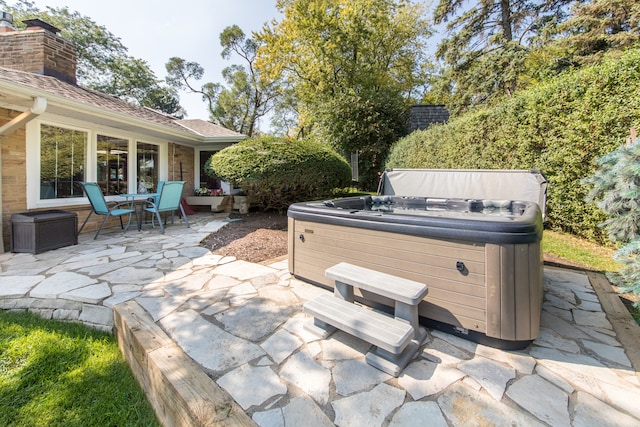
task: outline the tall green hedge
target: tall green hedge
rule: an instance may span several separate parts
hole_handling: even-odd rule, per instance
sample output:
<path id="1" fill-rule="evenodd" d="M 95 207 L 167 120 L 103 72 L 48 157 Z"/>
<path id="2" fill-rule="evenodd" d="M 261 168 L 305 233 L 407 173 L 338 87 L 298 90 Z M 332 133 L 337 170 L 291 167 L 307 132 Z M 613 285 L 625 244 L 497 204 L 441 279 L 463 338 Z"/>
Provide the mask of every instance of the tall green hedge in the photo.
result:
<path id="1" fill-rule="evenodd" d="M 574 71 L 520 93 L 495 107 L 483 109 L 451 120 L 446 124 L 415 132 L 398 142 L 392 148 L 385 167 L 436 168 L 540 169 L 548 179 L 547 218 L 552 228 L 600 242 L 606 241 L 606 235 L 598 226 L 605 218 L 595 205 L 584 201 L 589 189 L 580 184 L 580 180 L 594 173 L 596 168 L 595 159 L 620 146 L 624 141 L 630 127 L 640 125 L 640 49 L 636 48 L 616 57 L 609 57 L 600 65 Z"/>
<path id="2" fill-rule="evenodd" d="M 327 146 L 311 140 L 289 140 L 272 136 L 246 140 L 224 149 L 212 156 L 205 167 L 206 171 L 241 188 L 264 210 L 275 209 L 285 209 L 294 202 L 330 197 L 333 189 L 347 187 L 351 181 L 351 170 L 349 164 L 338 154 Z"/>

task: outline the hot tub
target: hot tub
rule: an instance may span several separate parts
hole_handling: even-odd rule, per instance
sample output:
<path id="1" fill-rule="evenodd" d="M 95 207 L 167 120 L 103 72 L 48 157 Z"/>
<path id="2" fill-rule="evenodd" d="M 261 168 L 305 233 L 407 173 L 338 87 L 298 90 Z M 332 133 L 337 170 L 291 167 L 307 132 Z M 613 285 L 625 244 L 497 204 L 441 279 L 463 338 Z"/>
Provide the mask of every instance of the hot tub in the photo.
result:
<path id="1" fill-rule="evenodd" d="M 399 195 L 397 185 L 391 194 L 291 204 L 289 211 L 289 269 L 295 277 L 331 288 L 334 284 L 323 276 L 327 268 L 340 262 L 346 262 L 424 283 L 428 286 L 429 292 L 419 306 L 420 322 L 428 326 L 500 348 L 515 349 L 523 348 L 538 336 L 543 293 L 540 243 L 542 236 L 542 211 L 537 201 L 506 198 L 482 198 L 444 197 L 434 190 L 438 197 L 418 195 Z M 377 295 L 359 294 L 362 301 L 372 305 L 393 306 L 392 302 Z M 448 177 L 438 169 L 431 184 Z M 474 193 L 463 188 L 450 193 L 456 195 Z M 503 175 L 511 181 L 509 188 L 517 186 L 511 175 Z M 485 171 L 448 171 L 451 173 L 481 173 Z M 477 185 L 483 185 L 483 179 L 471 179 Z M 531 193 L 530 199 L 541 195 Z M 421 177 L 429 171 L 421 170 Z M 496 171 L 486 171 L 493 176 Z"/>

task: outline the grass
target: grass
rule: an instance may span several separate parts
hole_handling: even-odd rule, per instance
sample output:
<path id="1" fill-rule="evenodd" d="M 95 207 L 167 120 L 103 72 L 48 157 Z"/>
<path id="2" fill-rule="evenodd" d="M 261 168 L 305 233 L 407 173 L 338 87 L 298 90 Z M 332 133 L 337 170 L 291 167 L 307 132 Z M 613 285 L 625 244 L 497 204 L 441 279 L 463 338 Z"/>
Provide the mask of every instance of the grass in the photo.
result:
<path id="1" fill-rule="evenodd" d="M 565 233 L 545 230 L 543 235 L 542 246 L 543 253 L 552 255 L 558 258 L 576 266 L 591 270 L 603 272 L 615 272 L 619 270 L 619 264 L 612 259 L 615 249 L 601 246 L 573 236 Z"/>
<path id="2" fill-rule="evenodd" d="M 0 426 L 160 426 L 155 414 L 121 354 L 114 335 L 90 329 L 81 324 L 41 319 L 32 313 L 0 311 Z"/>
<path id="3" fill-rule="evenodd" d="M 586 269 L 605 273 L 610 272 L 617 272 L 621 264 L 613 260 L 613 255 L 616 249 L 600 246 L 582 239 L 577 238 L 569 234 L 545 230 L 543 235 L 542 246 L 543 253 L 553 256 L 572 265 Z M 623 302 L 636 322 L 640 325 L 640 309 L 632 306 L 630 301 L 638 301 L 636 296 L 627 294 L 621 296 Z"/>

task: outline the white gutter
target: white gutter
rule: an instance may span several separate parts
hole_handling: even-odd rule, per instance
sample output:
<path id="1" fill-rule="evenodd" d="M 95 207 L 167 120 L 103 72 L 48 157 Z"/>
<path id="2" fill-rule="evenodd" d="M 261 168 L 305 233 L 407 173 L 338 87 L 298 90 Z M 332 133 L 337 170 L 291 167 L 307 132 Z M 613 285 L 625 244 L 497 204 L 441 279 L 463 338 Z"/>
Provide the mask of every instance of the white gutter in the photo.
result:
<path id="1" fill-rule="evenodd" d="M 31 109 L 24 112 L 19 115 L 1 127 L 0 128 L 0 136 L 5 136 L 10 134 L 14 131 L 43 113 L 44 113 L 47 107 L 47 99 L 43 97 L 35 97 Z"/>
<path id="2" fill-rule="evenodd" d="M 169 141 L 176 142 L 187 145 L 197 146 L 203 142 L 203 137 L 185 129 L 181 130 L 147 120 L 134 117 L 125 113 L 107 110 L 95 105 L 74 100 L 70 100 L 62 96 L 28 86 L 0 80 L 0 90 L 24 96 L 39 97 L 46 97 L 50 106 L 49 113 L 54 113 L 53 109 L 57 107 L 89 116 L 93 116 L 115 121 L 122 125 L 129 125 L 155 132 L 163 134 L 165 139 Z M 215 141 L 225 142 L 226 138 L 215 139 Z M 179 141 L 171 141 L 173 139 L 179 139 Z"/>
<path id="3" fill-rule="evenodd" d="M 47 99 L 43 97 L 35 97 L 33 101 L 33 105 L 30 110 L 25 111 L 4 125 L 0 127 L 0 137 L 9 135 L 27 123 L 45 112 L 47 105 Z M 0 175 L 0 218 L 2 218 L 3 211 L 2 208 L 3 203 L 2 182 L 1 173 Z M 4 253 L 4 246 L 3 233 L 0 232 L 0 253 Z M 2 168 L 2 159 L 0 153 L 0 171 Z"/>

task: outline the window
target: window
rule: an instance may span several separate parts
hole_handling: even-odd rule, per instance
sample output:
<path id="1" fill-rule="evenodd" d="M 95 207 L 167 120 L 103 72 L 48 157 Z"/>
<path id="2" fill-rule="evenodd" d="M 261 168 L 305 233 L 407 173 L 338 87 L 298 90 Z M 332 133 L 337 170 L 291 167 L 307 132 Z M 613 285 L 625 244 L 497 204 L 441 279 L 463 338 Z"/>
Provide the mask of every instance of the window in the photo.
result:
<path id="1" fill-rule="evenodd" d="M 41 129 L 40 148 L 40 193 L 39 198 L 42 200 L 79 197 L 83 197 L 83 191 L 79 183 L 85 180 L 85 161 L 87 150 L 88 132 L 74 130 L 48 125 L 42 125 Z"/>
<path id="2" fill-rule="evenodd" d="M 167 179 L 168 173 L 167 166 L 168 142 L 147 135 L 104 126 L 96 127 L 83 121 L 68 118 L 61 122 L 50 122 L 39 119 L 30 121 L 26 126 L 26 171 L 27 209 L 55 208 L 78 205 L 87 202 L 80 182 L 86 181 L 98 183 L 108 201 L 120 201 L 119 195 L 137 192 L 141 185 L 147 187 L 147 192 L 155 192 L 159 180 Z"/>
<path id="3" fill-rule="evenodd" d="M 217 151 L 200 151 L 200 188 L 217 189 L 221 188 L 221 181 L 217 177 L 208 175 L 205 170 L 205 166 L 208 161 Z"/>
<path id="4" fill-rule="evenodd" d="M 138 183 L 137 190 L 139 193 L 150 192 L 155 192 L 155 186 L 158 181 L 159 172 L 158 171 L 159 148 L 157 145 L 140 142 L 137 142 L 136 150 L 137 152 L 137 175 Z"/>
<path id="5" fill-rule="evenodd" d="M 124 194 L 128 193 L 128 160 L 129 144 L 128 140 L 101 135 L 97 135 L 97 181 L 104 195 L 111 195 Z"/>

